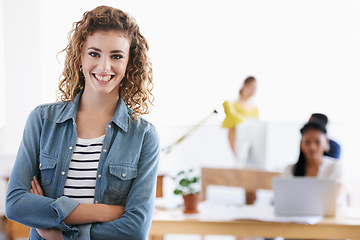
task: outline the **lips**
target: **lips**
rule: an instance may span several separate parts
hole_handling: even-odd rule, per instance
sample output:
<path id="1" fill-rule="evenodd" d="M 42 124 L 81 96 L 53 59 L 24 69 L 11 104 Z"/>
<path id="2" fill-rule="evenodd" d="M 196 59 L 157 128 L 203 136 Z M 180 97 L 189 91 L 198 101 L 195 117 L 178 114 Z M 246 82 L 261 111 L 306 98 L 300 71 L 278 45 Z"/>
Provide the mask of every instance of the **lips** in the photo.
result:
<path id="1" fill-rule="evenodd" d="M 107 75 L 97 74 L 93 74 L 93 75 L 98 81 L 103 82 L 108 82 L 116 75 Z"/>

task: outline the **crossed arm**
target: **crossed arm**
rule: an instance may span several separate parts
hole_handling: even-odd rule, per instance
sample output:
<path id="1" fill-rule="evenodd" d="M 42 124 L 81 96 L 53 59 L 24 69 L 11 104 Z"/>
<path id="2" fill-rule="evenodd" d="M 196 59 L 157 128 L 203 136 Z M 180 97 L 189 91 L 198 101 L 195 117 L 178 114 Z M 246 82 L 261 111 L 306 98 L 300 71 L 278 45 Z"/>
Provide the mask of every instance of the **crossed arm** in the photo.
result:
<path id="1" fill-rule="evenodd" d="M 107 222 L 112 221 L 121 217 L 124 213 L 124 207 L 115 205 L 97 204 L 79 204 L 63 221 L 68 225 L 75 225 L 91 223 L 98 222 Z M 54 240 L 63 240 L 61 230 L 57 229 L 36 229 L 40 236 L 45 239 Z M 38 195 L 44 196 L 43 191 L 36 177 L 34 176 L 31 182 L 31 186 L 30 193 Z"/>

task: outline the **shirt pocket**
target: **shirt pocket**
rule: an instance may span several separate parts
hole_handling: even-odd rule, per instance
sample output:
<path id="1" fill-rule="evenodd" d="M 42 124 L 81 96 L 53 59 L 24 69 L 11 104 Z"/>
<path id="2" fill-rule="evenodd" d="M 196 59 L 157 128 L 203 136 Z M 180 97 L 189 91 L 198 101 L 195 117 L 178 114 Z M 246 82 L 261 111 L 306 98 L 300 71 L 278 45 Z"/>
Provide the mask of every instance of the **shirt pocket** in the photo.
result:
<path id="1" fill-rule="evenodd" d="M 43 153 L 40 153 L 39 161 L 40 161 L 39 167 L 41 174 L 41 184 L 42 186 L 49 185 L 51 182 L 52 178 L 54 174 L 55 167 L 57 162 L 57 159 L 54 157 L 49 156 Z"/>
<path id="2" fill-rule="evenodd" d="M 120 195 L 127 195 L 129 192 L 132 183 L 135 178 L 137 177 L 138 169 L 136 165 L 116 165 L 111 164 L 109 167 L 110 176 L 109 183 L 109 190 L 113 193 Z"/>

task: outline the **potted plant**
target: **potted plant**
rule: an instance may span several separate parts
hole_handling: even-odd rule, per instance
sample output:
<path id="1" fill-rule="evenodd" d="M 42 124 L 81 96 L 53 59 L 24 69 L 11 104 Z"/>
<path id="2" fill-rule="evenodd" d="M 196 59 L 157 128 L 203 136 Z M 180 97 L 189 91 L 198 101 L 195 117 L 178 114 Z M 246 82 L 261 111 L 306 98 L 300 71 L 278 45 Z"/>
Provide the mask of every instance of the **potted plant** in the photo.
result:
<path id="1" fill-rule="evenodd" d="M 174 194 L 177 195 L 182 195 L 182 196 L 184 200 L 184 213 L 197 213 L 199 212 L 197 208 L 200 198 L 200 193 L 199 189 L 198 184 L 200 177 L 196 176 L 194 176 L 194 172 L 193 169 L 190 169 L 186 171 L 183 170 L 178 173 L 173 179 L 177 185 L 175 191 L 174 189 Z"/>

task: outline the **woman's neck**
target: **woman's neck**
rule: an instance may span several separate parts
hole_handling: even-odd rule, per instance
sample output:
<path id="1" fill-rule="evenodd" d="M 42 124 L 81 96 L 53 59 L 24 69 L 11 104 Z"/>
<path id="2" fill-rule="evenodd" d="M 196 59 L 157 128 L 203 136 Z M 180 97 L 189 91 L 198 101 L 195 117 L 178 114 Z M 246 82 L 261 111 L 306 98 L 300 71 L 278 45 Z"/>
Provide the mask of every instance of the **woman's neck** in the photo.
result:
<path id="1" fill-rule="evenodd" d="M 248 96 L 241 94 L 239 96 L 239 102 L 246 103 L 250 102 L 251 96 Z"/>
<path id="2" fill-rule="evenodd" d="M 76 122 L 77 124 L 77 133 L 79 138 L 88 139 L 95 138 L 105 134 L 106 132 L 106 126 L 113 117 L 116 111 L 119 99 L 119 94 L 111 96 L 111 94 L 104 95 L 86 94 L 85 90 L 81 98 L 77 114 Z"/>
<path id="3" fill-rule="evenodd" d="M 253 109 L 254 106 L 253 105 L 250 100 L 252 98 L 248 97 L 245 97 L 240 95 L 238 101 L 245 109 L 249 110 Z"/>
<path id="4" fill-rule="evenodd" d="M 311 159 L 307 159 L 306 166 L 306 176 L 315 177 L 317 176 L 318 172 L 320 167 L 323 162 L 323 158 L 321 157 L 322 158 Z"/>
<path id="5" fill-rule="evenodd" d="M 116 111 L 119 99 L 119 95 L 110 94 L 104 95 L 89 95 L 84 92 L 81 98 L 80 104 L 79 107 L 79 111 L 93 113 L 97 114 L 114 115 Z"/>

